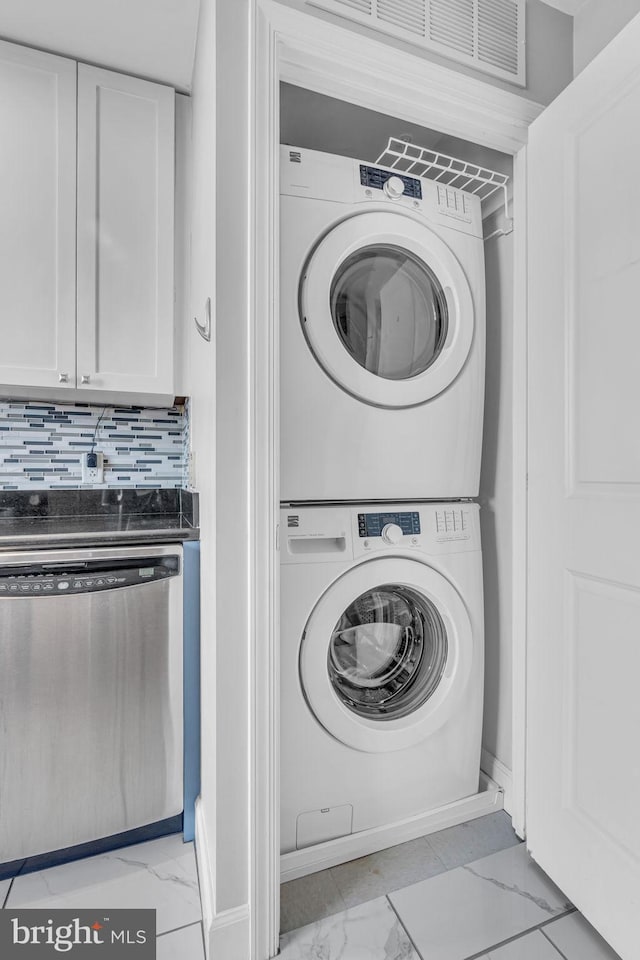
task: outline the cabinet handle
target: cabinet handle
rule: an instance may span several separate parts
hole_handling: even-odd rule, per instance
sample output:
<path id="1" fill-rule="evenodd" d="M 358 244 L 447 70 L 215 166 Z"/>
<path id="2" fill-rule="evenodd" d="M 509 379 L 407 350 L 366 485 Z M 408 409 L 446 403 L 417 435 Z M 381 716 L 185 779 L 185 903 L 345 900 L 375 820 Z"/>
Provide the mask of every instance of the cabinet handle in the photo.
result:
<path id="1" fill-rule="evenodd" d="M 67 383 L 69 379 L 69 375 L 66 373 L 60 373 L 59 376 L 59 382 L 62 383 Z"/>
<path id="2" fill-rule="evenodd" d="M 88 375 L 82 375 L 81 378 L 81 383 L 84 384 L 88 384 L 90 381 L 90 376 Z"/>
<path id="3" fill-rule="evenodd" d="M 211 298 L 207 298 L 205 305 L 205 323 L 201 324 L 195 316 L 194 321 L 199 334 L 205 341 L 210 342 L 211 338 Z"/>

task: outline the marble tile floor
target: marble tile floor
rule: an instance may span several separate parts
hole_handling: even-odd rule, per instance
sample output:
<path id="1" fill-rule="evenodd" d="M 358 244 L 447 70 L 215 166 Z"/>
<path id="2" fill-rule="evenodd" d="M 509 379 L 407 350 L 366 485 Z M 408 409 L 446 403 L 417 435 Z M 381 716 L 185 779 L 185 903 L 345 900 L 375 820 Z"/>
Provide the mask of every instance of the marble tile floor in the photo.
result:
<path id="1" fill-rule="evenodd" d="M 282 934 L 280 960 L 620 960 L 533 861 L 512 832 L 508 816 L 495 814 L 288 884 L 282 886 L 282 929 L 295 917 L 317 916 Z"/>
<path id="2" fill-rule="evenodd" d="M 509 818 L 500 812 L 282 886 L 283 920 L 314 916 L 282 933 L 280 960 L 620 960 L 531 859 L 511 829 Z M 0 903 L 5 907 L 151 907 L 157 910 L 157 960 L 204 960 L 200 901 L 194 847 L 175 835 L 0 882 Z"/>
<path id="3" fill-rule="evenodd" d="M 201 906 L 194 848 L 193 843 L 183 843 L 182 836 L 176 834 L 32 873 L 17 876 L 11 880 L 0 881 L 0 902 L 4 907 L 85 908 L 113 908 L 135 907 L 156 909 L 157 941 L 157 960 L 204 960 Z"/>
<path id="4" fill-rule="evenodd" d="M 513 831 L 510 816 L 500 811 L 379 852 L 281 885 L 281 929 L 283 933 L 418 882 L 521 843 Z"/>

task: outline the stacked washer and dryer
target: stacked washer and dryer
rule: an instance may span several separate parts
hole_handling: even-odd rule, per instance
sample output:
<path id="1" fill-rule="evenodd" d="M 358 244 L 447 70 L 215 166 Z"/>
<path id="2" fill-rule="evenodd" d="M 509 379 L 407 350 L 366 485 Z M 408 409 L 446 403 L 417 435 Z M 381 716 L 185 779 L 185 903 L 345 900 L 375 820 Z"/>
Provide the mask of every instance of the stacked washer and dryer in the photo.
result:
<path id="1" fill-rule="evenodd" d="M 372 832 L 392 837 L 394 828 L 478 792 L 484 679 L 483 593 L 478 497 L 484 396 L 485 280 L 480 199 L 457 189 L 382 167 L 309 150 L 281 147 L 281 155 L 281 559 L 281 853 L 332 843 L 334 863 L 369 851 Z M 336 848 L 348 837 L 343 858 Z"/>

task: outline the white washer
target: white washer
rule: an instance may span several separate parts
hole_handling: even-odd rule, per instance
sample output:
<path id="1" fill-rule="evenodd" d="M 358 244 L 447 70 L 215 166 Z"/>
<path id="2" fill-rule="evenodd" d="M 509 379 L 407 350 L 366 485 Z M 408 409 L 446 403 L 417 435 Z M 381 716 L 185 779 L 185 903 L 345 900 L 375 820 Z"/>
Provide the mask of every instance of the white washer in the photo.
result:
<path id="1" fill-rule="evenodd" d="M 484 396 L 485 282 L 480 199 L 436 182 L 353 160 L 313 151 L 281 147 L 281 497 L 284 502 L 470 498 L 478 496 Z"/>
<path id="2" fill-rule="evenodd" d="M 281 513 L 281 850 L 285 853 L 422 814 L 478 792 L 482 723 L 484 651 L 482 574 L 478 504 L 455 503 L 287 507 Z"/>

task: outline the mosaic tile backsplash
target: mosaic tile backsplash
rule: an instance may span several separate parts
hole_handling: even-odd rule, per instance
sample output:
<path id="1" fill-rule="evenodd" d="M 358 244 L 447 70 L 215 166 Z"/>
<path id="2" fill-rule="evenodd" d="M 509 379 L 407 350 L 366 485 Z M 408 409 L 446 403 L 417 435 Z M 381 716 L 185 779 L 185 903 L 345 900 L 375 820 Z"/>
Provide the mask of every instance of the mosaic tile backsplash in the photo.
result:
<path id="1" fill-rule="evenodd" d="M 154 409 L 34 402 L 0 401 L 0 490 L 68 488 L 73 489 L 88 487 L 82 481 L 82 457 L 93 449 L 104 455 L 104 483 L 90 487 L 146 488 L 177 488 L 186 486 L 188 455 L 188 412 L 186 408 Z"/>

